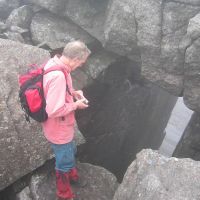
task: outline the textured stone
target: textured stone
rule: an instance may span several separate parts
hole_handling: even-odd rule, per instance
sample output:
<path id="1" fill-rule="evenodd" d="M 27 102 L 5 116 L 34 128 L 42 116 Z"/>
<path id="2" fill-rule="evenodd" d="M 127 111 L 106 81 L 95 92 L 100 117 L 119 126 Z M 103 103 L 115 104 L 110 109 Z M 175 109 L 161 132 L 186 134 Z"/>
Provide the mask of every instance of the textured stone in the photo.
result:
<path id="1" fill-rule="evenodd" d="M 23 189 L 20 193 L 16 195 L 16 200 L 32 200 L 29 187 L 27 187 Z"/>
<path id="2" fill-rule="evenodd" d="M 33 12 L 30 6 L 25 6 L 27 5 L 23 6 L 19 8 L 13 10 L 6 21 L 7 26 L 12 26 L 12 25 L 21 27 L 22 28 L 29 28 L 33 15 Z"/>
<path id="3" fill-rule="evenodd" d="M 131 59 L 135 60 L 140 60 L 140 56 L 138 47 L 137 46 L 137 37 L 136 33 L 137 31 L 137 27 L 135 19 L 135 15 L 134 6 L 135 5 L 134 1 L 128 0 L 123 1 L 117 0 L 113 0 L 115 1 L 110 1 L 110 2 L 107 9 L 107 15 L 105 24 L 104 29 L 104 44 L 105 48 L 116 53 L 120 55 L 127 56 Z"/>
<path id="4" fill-rule="evenodd" d="M 50 11 L 57 14 L 64 10 L 65 8 L 65 6 L 66 0 L 26 0 L 26 2 L 37 5 Z"/>
<path id="5" fill-rule="evenodd" d="M 200 25 L 200 13 L 190 20 L 190 21 L 185 38 L 189 39 L 188 40 L 188 41 L 185 45 L 186 52 L 185 53 L 185 68 L 184 79 L 185 77 L 184 84 L 184 95 L 183 93 L 185 103 L 189 108 L 198 112 L 200 112 L 200 75 L 199 77 L 200 69 L 200 59 L 199 55 L 200 47 L 200 29 L 199 31 Z"/>
<path id="6" fill-rule="evenodd" d="M 74 88 L 79 89 L 83 89 L 84 87 L 88 86 L 93 83 L 93 81 L 99 77 L 102 72 L 103 74 L 105 70 L 112 64 L 116 61 L 117 57 L 117 56 L 112 53 L 102 50 L 97 52 L 96 53 L 91 55 L 85 65 L 82 67 L 73 72 L 72 71 L 73 80 L 73 84 Z"/>
<path id="7" fill-rule="evenodd" d="M 41 128 L 41 124 L 32 121 L 29 125 L 25 120 L 24 114 L 19 103 L 18 94 L 19 87 L 18 86 L 18 75 L 26 70 L 29 64 L 36 63 L 40 64 L 49 59 L 49 54 L 47 51 L 31 46 L 7 40 L 0 39 L 0 53 L 2 56 L 0 63 L 0 92 L 1 90 L 0 99 L 0 110 L 3 111 L 0 115 L 0 144 L 1 148 L 0 171 L 0 190 L 1 190 L 26 174 L 41 166 L 44 162 L 52 157 L 52 153 L 50 149 L 50 146 L 44 137 Z M 78 145 L 83 143 L 84 139 L 80 132 L 76 133 Z"/>
<path id="8" fill-rule="evenodd" d="M 31 32 L 33 41 L 37 44 L 44 42 L 51 48 L 54 49 L 61 48 L 65 46 L 67 42 L 74 40 L 79 39 L 86 43 L 86 44 L 90 44 L 96 40 L 93 38 L 86 32 L 76 25 L 71 22 L 64 20 L 49 13 L 42 12 L 44 13 L 39 13 L 35 15 L 32 21 L 31 26 Z"/>
<path id="9" fill-rule="evenodd" d="M 105 14 L 108 0 L 103 0 L 99 1 L 93 0 L 68 0 L 66 3 L 66 7 L 65 11 L 61 13 L 64 16 L 70 17 L 73 21 L 84 29 L 97 39 L 101 41 L 103 40 L 103 31 L 105 19 L 106 15 Z"/>
<path id="10" fill-rule="evenodd" d="M 195 160 L 200 160 L 200 117 L 199 113 L 194 113 L 180 140 L 173 154 L 174 157 L 183 158 L 191 158 Z"/>
<path id="11" fill-rule="evenodd" d="M 158 199 L 167 200 L 171 199 L 176 200 L 185 200 L 198 199 L 200 198 L 199 189 L 200 185 L 199 181 L 200 171 L 200 162 L 198 162 L 188 159 L 167 158 L 158 154 L 157 152 L 150 150 L 144 150 L 137 154 L 137 159 L 130 165 L 124 177 L 122 184 L 118 188 L 114 196 L 113 200 L 128 200 L 132 199 L 143 200 L 153 200 Z"/>
<path id="12" fill-rule="evenodd" d="M 49 57 L 49 53 L 41 49 L 31 46 L 25 45 L 7 40 L 0 39 L 0 53 L 2 57 L 0 64 L 0 92 L 1 90 L 0 99 L 0 105 L 2 112 L 0 116 L 0 144 L 1 148 L 0 171 L 0 190 L 12 183 L 16 180 L 44 163 L 51 156 L 49 147 L 41 132 L 40 125 L 35 123 L 27 124 L 25 120 L 24 115 L 19 104 L 18 95 L 18 90 L 19 90 L 17 78 L 19 73 L 23 71 L 27 68 L 28 64 L 40 62 L 40 63 Z"/>
<path id="13" fill-rule="evenodd" d="M 21 34 L 16 32 L 15 32 L 8 31 L 3 34 L 8 37 L 7 38 L 7 39 L 18 42 L 22 43 L 26 43 L 25 42 Z"/>
<path id="14" fill-rule="evenodd" d="M 78 199 L 83 199 L 92 200 L 96 199 L 101 200 L 111 200 L 118 185 L 117 181 L 115 176 L 108 171 L 101 167 L 100 167 L 85 163 L 78 163 L 78 168 L 80 176 L 87 181 L 87 185 L 83 188 L 73 186 L 73 190 L 76 195 Z M 49 171 L 49 169 L 42 172 L 39 172 L 33 175 L 30 182 L 29 186 L 32 196 L 32 200 L 55 200 L 55 193 L 56 189 L 55 184 L 55 175 L 54 169 Z M 21 199 L 19 200 L 23 200 L 25 199 Z M 25 193 L 24 191 L 21 192 Z"/>

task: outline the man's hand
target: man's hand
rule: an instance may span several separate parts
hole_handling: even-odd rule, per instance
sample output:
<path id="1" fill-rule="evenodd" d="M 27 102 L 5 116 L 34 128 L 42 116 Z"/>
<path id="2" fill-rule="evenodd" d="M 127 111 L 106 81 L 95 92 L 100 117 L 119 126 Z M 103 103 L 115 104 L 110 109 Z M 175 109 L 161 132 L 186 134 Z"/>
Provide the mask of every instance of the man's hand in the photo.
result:
<path id="1" fill-rule="evenodd" d="M 74 91 L 73 94 L 74 98 L 77 100 L 83 100 L 84 98 L 85 103 L 88 104 L 88 100 L 84 97 L 83 92 L 82 90 L 76 90 L 78 91 Z"/>
<path id="2" fill-rule="evenodd" d="M 74 103 L 77 105 L 77 109 L 85 109 L 89 106 L 85 103 L 84 104 L 85 100 L 86 99 L 81 99 L 79 100 L 78 100 Z"/>

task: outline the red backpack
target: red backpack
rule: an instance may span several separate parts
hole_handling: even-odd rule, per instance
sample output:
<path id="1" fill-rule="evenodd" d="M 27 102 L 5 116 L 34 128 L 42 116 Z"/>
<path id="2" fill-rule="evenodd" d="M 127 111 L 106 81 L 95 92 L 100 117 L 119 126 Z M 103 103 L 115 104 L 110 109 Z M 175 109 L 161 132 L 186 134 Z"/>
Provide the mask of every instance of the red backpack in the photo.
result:
<path id="1" fill-rule="evenodd" d="M 54 66 L 48 69 L 49 70 L 44 70 L 44 67 L 40 67 L 36 65 L 32 65 L 28 71 L 24 74 L 20 75 L 18 80 L 20 88 L 19 93 L 19 97 L 22 109 L 25 113 L 25 116 L 26 120 L 30 122 L 30 117 L 38 122 L 43 122 L 47 120 L 48 119 L 48 115 L 45 110 L 46 106 L 46 101 L 44 96 L 43 85 L 43 75 L 44 75 L 52 71 L 61 71 L 66 75 L 63 68 L 59 66 Z"/>

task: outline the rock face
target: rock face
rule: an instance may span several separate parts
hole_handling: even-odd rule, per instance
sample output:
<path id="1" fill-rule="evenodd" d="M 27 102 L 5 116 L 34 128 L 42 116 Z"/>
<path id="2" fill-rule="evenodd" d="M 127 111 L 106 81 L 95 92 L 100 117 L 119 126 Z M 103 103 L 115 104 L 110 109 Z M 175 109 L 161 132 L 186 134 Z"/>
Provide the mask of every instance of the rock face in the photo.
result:
<path id="1" fill-rule="evenodd" d="M 188 46 L 186 50 L 185 57 L 185 71 L 184 92 L 184 101 L 185 103 L 190 109 L 195 110 L 200 113 L 200 103 L 199 105 L 200 99 L 200 79 L 199 75 L 200 69 L 200 60 L 198 52 L 200 51 L 200 13 L 193 18 L 190 21 L 185 38 L 186 41 L 188 41 L 187 46 Z"/>
<path id="2" fill-rule="evenodd" d="M 194 113 L 190 121 L 190 122 L 185 130 L 183 135 L 173 154 L 173 156 L 181 158 L 191 158 L 195 160 L 200 160 L 200 117 L 199 113 Z"/>
<path id="3" fill-rule="evenodd" d="M 0 69 L 1 82 L 0 87 L 1 94 L 0 95 L 0 105 L 2 112 L 0 116 L 0 144 L 1 148 L 0 171 L 0 190 L 2 189 L 16 180 L 44 163 L 48 159 L 51 157 L 50 149 L 41 131 L 40 125 L 35 123 L 27 124 L 25 120 L 24 115 L 19 104 L 18 97 L 18 83 L 17 79 L 19 72 L 21 72 L 31 63 L 37 63 L 49 58 L 49 53 L 41 49 L 32 46 L 24 45 L 6 40 L 0 39 L 0 52 L 1 56 Z"/>
<path id="4" fill-rule="evenodd" d="M 48 49 L 52 49 L 63 48 L 66 42 L 76 39 L 80 39 L 93 47 L 100 43 L 108 50 L 120 55 L 125 56 L 135 62 L 141 62 L 141 73 L 144 78 L 156 84 L 176 96 L 183 96 L 186 104 L 191 109 L 198 112 L 200 111 L 200 101 L 199 88 L 200 82 L 198 77 L 200 62 L 197 58 L 199 47 L 199 24 L 200 5 L 199 0 L 170 0 L 166 1 L 162 0 L 126 0 L 122 1 L 118 0 L 104 0 L 100 1 L 90 0 L 52 0 L 30 0 L 22 1 L 20 5 L 17 0 L 0 0 L 0 18 L 7 18 L 13 8 L 17 8 L 10 16 L 6 23 L 22 26 L 22 16 L 30 17 L 26 12 L 24 7 L 18 8 L 21 4 L 28 4 L 34 11 L 35 15 L 31 24 L 31 39 L 29 34 L 26 38 L 19 33 L 15 31 L 0 34 L 1 38 L 14 40 L 29 44 L 39 45 Z M 27 27 L 24 22 L 23 27 Z"/>
<path id="5" fill-rule="evenodd" d="M 42 7 L 43 8 L 44 8 L 54 13 L 60 13 L 65 7 L 65 2 L 67 1 L 63 0 L 26 0 L 26 4 L 28 2 L 32 4 L 35 4 Z"/>
<path id="6" fill-rule="evenodd" d="M 67 42 L 74 40 L 79 39 L 86 43 L 87 44 L 94 42 L 94 38 L 93 38 L 87 33 L 79 27 L 71 22 L 64 20 L 44 11 L 43 13 L 37 13 L 34 17 L 31 24 L 31 32 L 33 41 L 37 44 L 44 42 L 52 49 L 54 49 L 61 48 L 65 46 Z"/>
<path id="7" fill-rule="evenodd" d="M 95 53 L 91 56 L 89 58 L 86 64 L 82 67 L 73 72 L 72 71 L 73 83 L 73 87 L 76 89 L 82 89 L 92 84 L 101 74 L 105 73 L 106 69 L 111 65 L 115 63 L 118 58 L 117 56 L 112 53 L 102 50 L 101 50 L 96 53 Z"/>
<path id="8" fill-rule="evenodd" d="M 200 185 L 199 181 L 200 167 L 200 162 L 198 162 L 188 159 L 167 158 L 158 154 L 158 153 L 151 150 L 144 150 L 137 155 L 137 159 L 130 165 L 124 177 L 122 184 L 118 188 L 114 196 L 113 200 L 128 200 L 132 199 L 143 200 L 152 200 L 159 199 L 166 200 L 170 199 L 179 200 L 183 200 L 200 199 L 199 189 Z"/>
<path id="9" fill-rule="evenodd" d="M 40 124 L 33 122 L 29 124 L 25 120 L 24 114 L 21 109 L 18 98 L 18 84 L 17 80 L 18 74 L 25 70 L 31 62 L 40 64 L 49 58 L 49 54 L 47 51 L 31 46 L 25 45 L 7 40 L 0 39 L 0 52 L 2 56 L 0 64 L 0 92 L 1 90 L 0 99 L 0 109 L 3 111 L 0 116 L 0 144 L 1 148 L 0 171 L 0 190 L 12 183 L 16 180 L 40 166 L 48 159 L 52 158 L 52 153 L 49 145 L 42 133 Z M 77 145 L 84 144 L 84 139 L 77 126 L 76 125 L 76 131 Z"/>
<path id="10" fill-rule="evenodd" d="M 180 1 L 144 0 L 137 0 L 133 1 L 129 0 L 122 2 L 118 0 L 112 0 L 108 7 L 106 21 L 104 28 L 104 47 L 119 54 L 128 56 L 131 60 L 137 60 L 141 59 L 142 74 L 145 78 L 167 90 L 174 95 L 181 96 L 184 94 L 184 98 L 187 106 L 194 110 L 199 111 L 198 90 L 200 82 L 194 74 L 198 74 L 200 69 L 198 68 L 200 61 L 194 58 L 198 51 L 198 41 L 188 43 L 188 40 L 195 40 L 188 37 L 198 22 L 199 18 L 191 19 L 200 12 L 200 8 L 199 1 Z M 199 31 L 196 27 L 195 33 Z"/>
<path id="11" fill-rule="evenodd" d="M 78 187 L 74 186 L 73 190 L 76 195 L 78 199 L 85 199 L 92 200 L 96 199 L 101 200 L 111 200 L 118 186 L 118 184 L 115 176 L 103 168 L 89 164 L 85 163 L 79 163 L 78 168 L 80 176 L 87 181 L 87 185 L 83 188 Z M 22 192 L 17 195 L 19 200 L 26 200 L 24 199 L 31 200 L 56 200 L 55 190 L 56 192 L 55 181 L 55 174 L 54 170 L 49 170 L 47 171 L 40 172 L 32 176 L 29 186 L 25 188 Z"/>
<path id="12" fill-rule="evenodd" d="M 104 24 L 106 17 L 106 9 L 108 0 L 103 0 L 99 1 L 93 0 L 68 0 L 66 3 L 65 7 L 65 11 L 62 12 L 61 15 L 64 16 L 71 18 L 74 22 L 91 34 L 93 36 L 98 39 L 98 40 L 103 41 L 103 32 Z"/>
<path id="13" fill-rule="evenodd" d="M 136 36 L 137 27 L 135 19 L 135 13 L 131 11 L 135 10 L 134 9 L 134 2 L 129 0 L 123 1 L 118 0 L 114 1 L 110 1 L 110 3 L 108 6 L 108 14 L 104 27 L 105 28 L 104 33 L 105 40 L 104 45 L 108 50 L 115 52 L 121 55 L 130 57 L 131 58 L 136 61 L 136 60 L 140 60 L 140 56 L 138 47 L 137 46 L 137 34 Z"/>
<path id="14" fill-rule="evenodd" d="M 7 26 L 12 26 L 10 25 L 18 26 L 22 28 L 28 28 L 30 27 L 31 19 L 32 21 L 33 12 L 31 8 L 32 7 L 27 6 L 23 6 L 19 8 L 13 10 L 6 21 Z"/>

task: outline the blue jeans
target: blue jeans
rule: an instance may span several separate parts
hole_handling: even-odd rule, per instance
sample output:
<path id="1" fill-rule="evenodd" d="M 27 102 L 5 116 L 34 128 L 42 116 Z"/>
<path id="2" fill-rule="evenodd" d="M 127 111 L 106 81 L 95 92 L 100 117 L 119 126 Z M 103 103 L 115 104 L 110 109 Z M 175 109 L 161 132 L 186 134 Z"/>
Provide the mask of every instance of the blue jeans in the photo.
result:
<path id="1" fill-rule="evenodd" d="M 55 144 L 51 143 L 51 146 L 54 152 L 55 156 L 56 164 L 55 169 L 60 171 L 63 172 L 67 172 L 71 169 L 75 167 L 75 159 L 76 149 L 76 145 L 74 140 L 72 140 L 72 141 L 66 144 Z"/>

